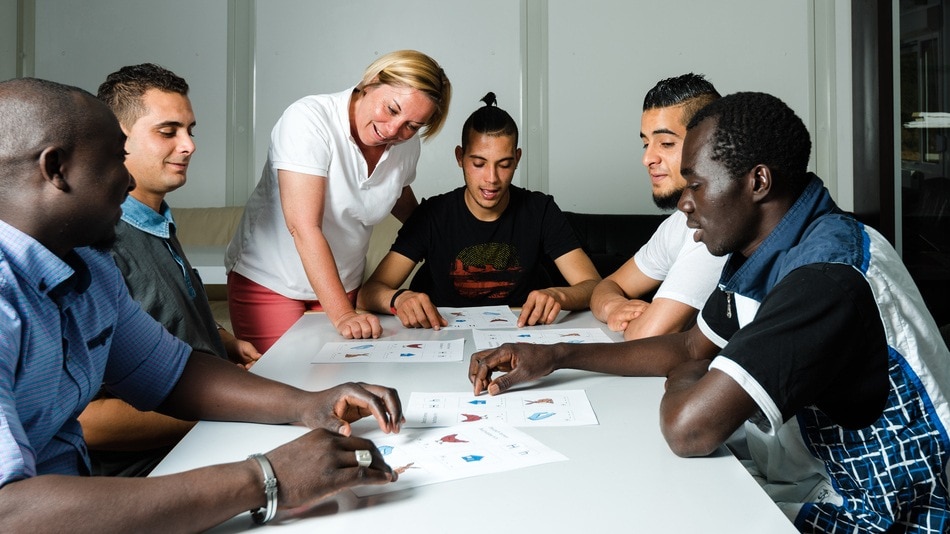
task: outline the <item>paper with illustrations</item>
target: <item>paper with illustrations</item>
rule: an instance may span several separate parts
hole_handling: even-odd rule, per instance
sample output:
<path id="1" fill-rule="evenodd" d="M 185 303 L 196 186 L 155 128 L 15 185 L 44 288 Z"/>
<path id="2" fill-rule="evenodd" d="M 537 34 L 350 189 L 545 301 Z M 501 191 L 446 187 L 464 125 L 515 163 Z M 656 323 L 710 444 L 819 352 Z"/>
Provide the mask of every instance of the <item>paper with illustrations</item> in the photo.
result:
<path id="1" fill-rule="evenodd" d="M 435 483 L 516 469 L 551 462 L 568 460 L 565 456 L 547 447 L 518 429 L 500 422 L 481 421 L 476 423 L 451 427 L 428 429 L 404 429 L 398 434 L 385 434 L 380 431 L 374 431 L 362 436 L 373 441 L 388 464 L 400 474 L 396 482 L 380 486 L 359 486 L 351 490 L 359 496 L 372 495 Z"/>
<path id="2" fill-rule="evenodd" d="M 537 329 L 524 328 L 517 330 L 507 330 L 503 331 L 493 330 L 488 331 L 473 329 L 473 334 L 476 350 L 483 350 L 497 347 L 505 343 L 523 343 L 544 344 L 567 343 L 597 343 L 604 342 L 609 343 L 613 342 L 608 335 L 598 328 L 546 329 Z"/>
<path id="3" fill-rule="evenodd" d="M 482 307 L 469 307 L 459 308 L 439 307 L 438 311 L 446 320 L 448 324 L 444 329 L 476 329 L 517 328 L 517 317 L 508 306 L 486 306 Z"/>
<path id="4" fill-rule="evenodd" d="M 338 363 L 383 362 L 387 363 L 456 362 L 461 361 L 463 357 L 464 337 L 459 339 L 432 341 L 396 341 L 362 340 L 343 342 L 333 342 L 325 344 L 312 360 L 311 363 Z"/>
<path id="5" fill-rule="evenodd" d="M 485 395 L 475 396 L 470 392 L 412 392 L 404 410 L 406 420 L 405 427 L 430 427 L 472 423 L 478 421 L 504 422 L 519 427 L 597 425 L 598 421 L 584 390 L 523 390 L 493 396 Z"/>

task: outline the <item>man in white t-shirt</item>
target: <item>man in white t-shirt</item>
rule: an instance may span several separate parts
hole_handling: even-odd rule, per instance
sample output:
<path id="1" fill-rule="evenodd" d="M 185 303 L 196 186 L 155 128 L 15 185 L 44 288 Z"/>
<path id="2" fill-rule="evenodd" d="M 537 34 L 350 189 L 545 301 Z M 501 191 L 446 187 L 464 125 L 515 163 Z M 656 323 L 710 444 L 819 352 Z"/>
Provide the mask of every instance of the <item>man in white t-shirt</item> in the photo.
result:
<path id="1" fill-rule="evenodd" d="M 625 339 L 629 340 L 682 331 L 693 323 L 697 313 L 716 286 L 724 259 L 712 256 L 703 244 L 693 239 L 694 230 L 687 228 L 685 215 L 677 210 L 662 223 L 648 242 L 630 259 L 615 272 L 601 281 L 594 289 L 590 305 L 593 314 L 613 331 L 623 331 Z M 643 162 L 650 174 L 654 202 L 660 209 L 675 209 L 686 183 L 680 172 L 680 159 L 687 123 L 697 111 L 720 96 L 712 84 L 701 75 L 691 73 L 659 81 L 647 94 L 644 100 L 640 134 L 644 147 Z M 652 302 L 642 300 L 655 290 Z"/>

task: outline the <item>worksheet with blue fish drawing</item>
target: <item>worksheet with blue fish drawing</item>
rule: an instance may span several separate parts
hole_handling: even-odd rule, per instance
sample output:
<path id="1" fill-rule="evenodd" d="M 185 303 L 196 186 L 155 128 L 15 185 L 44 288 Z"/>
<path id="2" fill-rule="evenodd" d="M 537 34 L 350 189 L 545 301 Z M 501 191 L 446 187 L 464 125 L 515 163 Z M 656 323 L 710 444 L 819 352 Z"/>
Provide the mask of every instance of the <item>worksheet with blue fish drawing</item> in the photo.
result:
<path id="1" fill-rule="evenodd" d="M 579 344 L 588 343 L 610 343 L 614 341 L 600 328 L 573 328 L 567 329 L 561 328 L 549 329 L 524 328 L 516 330 L 473 330 L 473 337 L 477 351 L 498 347 L 505 343 L 521 343 L 544 344 L 569 343 Z"/>
<path id="2" fill-rule="evenodd" d="M 392 484 L 360 486 L 351 489 L 360 497 L 457 479 L 506 471 L 547 463 L 568 460 L 564 455 L 548 447 L 516 428 L 501 422 L 482 421 L 477 423 L 444 428 L 411 429 L 405 428 L 398 434 L 385 434 L 377 429 L 360 436 L 373 441 L 389 466 L 399 474 L 398 480 Z"/>
<path id="3" fill-rule="evenodd" d="M 525 390 L 490 396 L 475 396 L 470 392 L 412 392 L 404 410 L 406 420 L 405 427 L 433 427 L 470 424 L 483 421 L 502 422 L 518 427 L 597 425 L 598 421 L 584 390 Z"/>
<path id="4" fill-rule="evenodd" d="M 439 312 L 448 322 L 444 329 L 484 329 L 517 328 L 517 317 L 508 306 L 484 306 L 480 307 L 465 307 L 461 308 L 439 307 Z"/>
<path id="5" fill-rule="evenodd" d="M 449 340 L 427 341 L 395 341 L 363 340 L 326 343 L 314 357 L 310 363 L 359 363 L 363 362 L 390 363 L 457 362 L 463 359 L 464 338 Z"/>

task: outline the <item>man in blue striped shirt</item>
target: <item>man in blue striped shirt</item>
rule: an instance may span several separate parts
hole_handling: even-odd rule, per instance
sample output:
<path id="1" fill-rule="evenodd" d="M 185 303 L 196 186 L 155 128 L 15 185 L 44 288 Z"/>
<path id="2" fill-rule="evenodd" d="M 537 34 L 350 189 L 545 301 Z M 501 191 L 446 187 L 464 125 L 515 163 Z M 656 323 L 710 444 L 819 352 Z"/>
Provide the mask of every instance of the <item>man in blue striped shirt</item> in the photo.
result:
<path id="1" fill-rule="evenodd" d="M 81 89 L 36 79 L 19 79 L 0 83 L 0 433 L 0 532 L 36 529 L 55 531 L 140 531 L 157 527 L 171 531 L 204 530 L 245 510 L 267 507 L 269 520 L 276 506 L 296 508 L 355 484 L 386 483 L 397 478 L 370 441 L 349 437 L 349 421 L 374 414 L 384 431 L 398 431 L 403 417 L 397 393 L 381 386 L 344 385 L 321 392 L 306 392 L 250 374 L 220 358 L 196 351 L 167 332 L 131 299 L 121 276 L 107 250 L 121 214 L 121 204 L 135 184 L 124 166 L 125 138 L 113 114 L 103 103 Z M 239 420 L 266 423 L 300 422 L 316 430 L 263 456 L 156 479 L 121 479 L 73 476 L 89 474 L 88 455 L 77 417 L 102 386 L 140 410 L 152 410 L 183 419 Z M 262 491 L 262 471 L 267 482 L 279 477 L 278 494 Z M 370 450 L 372 462 L 365 468 L 352 451 Z"/>

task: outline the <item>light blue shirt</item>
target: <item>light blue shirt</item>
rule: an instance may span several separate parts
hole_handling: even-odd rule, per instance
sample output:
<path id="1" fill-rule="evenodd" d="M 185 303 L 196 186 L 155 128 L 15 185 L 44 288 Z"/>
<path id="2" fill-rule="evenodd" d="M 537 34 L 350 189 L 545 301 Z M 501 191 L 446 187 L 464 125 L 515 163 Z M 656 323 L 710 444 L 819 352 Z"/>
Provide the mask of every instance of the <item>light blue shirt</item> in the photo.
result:
<path id="1" fill-rule="evenodd" d="M 132 196 L 128 196 L 122 206 L 122 220 L 137 229 L 149 234 L 163 239 L 166 248 L 179 267 L 190 298 L 195 299 L 196 291 L 188 273 L 189 269 L 181 256 L 169 242 L 170 237 L 175 229 L 175 225 L 170 207 L 162 200 L 160 213 L 155 211 Z"/>
<path id="2" fill-rule="evenodd" d="M 122 277 L 109 254 L 86 248 L 75 249 L 63 260 L 32 238 L 0 220 L 0 484 L 42 474 L 89 474 L 87 451 L 77 417 L 102 386 L 140 410 L 153 410 L 164 400 L 180 376 L 192 349 L 169 333 L 130 298 Z"/>

